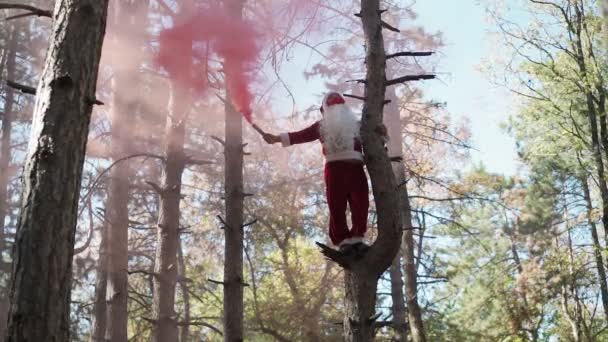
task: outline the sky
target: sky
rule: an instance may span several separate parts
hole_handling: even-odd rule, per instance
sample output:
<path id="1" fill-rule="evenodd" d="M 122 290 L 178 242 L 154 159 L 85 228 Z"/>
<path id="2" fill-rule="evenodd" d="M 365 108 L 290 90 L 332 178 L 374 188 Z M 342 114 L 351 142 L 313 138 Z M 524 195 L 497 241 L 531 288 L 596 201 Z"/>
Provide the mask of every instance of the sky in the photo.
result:
<path id="1" fill-rule="evenodd" d="M 486 20 L 483 6 L 479 4 L 479 0 L 460 0 L 456 1 L 436 0 L 420 0 L 413 6 L 419 16 L 417 22 L 430 32 L 437 31 L 443 32 L 445 45 L 441 52 L 442 56 L 438 70 L 439 82 L 425 82 L 424 87 L 428 97 L 443 102 L 447 102 L 447 110 L 456 117 L 465 116 L 469 117 L 474 149 L 471 154 L 474 163 L 483 163 L 488 171 L 509 175 L 513 175 L 517 172 L 518 164 L 514 140 L 499 126 L 506 121 L 513 110 L 514 98 L 506 91 L 492 84 L 478 69 L 484 58 L 491 56 L 494 50 L 489 35 L 490 27 Z"/>
<path id="2" fill-rule="evenodd" d="M 506 122 L 513 109 L 514 98 L 505 90 L 493 84 L 477 69 L 484 59 L 490 57 L 496 50 L 492 45 L 489 32 L 491 28 L 485 17 L 485 10 L 478 0 L 418 0 L 413 7 L 418 14 L 418 18 L 414 25 L 422 26 L 429 32 L 442 31 L 445 45 L 439 53 L 441 58 L 437 71 L 439 80 L 420 82 L 429 100 L 447 103 L 447 110 L 454 118 L 453 122 L 458 122 L 463 116 L 469 119 L 472 136 L 471 167 L 482 163 L 488 171 L 508 175 L 516 174 L 519 166 L 515 149 L 515 141 L 501 128 L 501 124 Z M 302 71 L 306 70 L 319 60 L 319 56 L 302 47 L 294 55 L 288 71 L 284 73 L 284 80 L 296 98 L 297 109 L 301 110 L 319 101 L 319 95 L 325 91 L 321 80 L 303 80 Z M 276 104 L 283 114 L 279 117 L 286 117 L 292 109 L 290 100 L 285 93 L 285 97 L 278 98 Z"/>

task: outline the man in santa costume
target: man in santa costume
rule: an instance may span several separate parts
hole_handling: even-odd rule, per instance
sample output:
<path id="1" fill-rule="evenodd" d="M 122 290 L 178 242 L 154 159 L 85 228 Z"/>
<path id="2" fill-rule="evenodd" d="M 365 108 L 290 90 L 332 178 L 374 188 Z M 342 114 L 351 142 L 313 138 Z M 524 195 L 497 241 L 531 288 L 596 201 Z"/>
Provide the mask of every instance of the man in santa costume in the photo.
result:
<path id="1" fill-rule="evenodd" d="M 354 250 L 361 251 L 368 247 L 362 242 L 367 229 L 367 222 L 369 202 L 369 190 L 365 172 L 360 133 L 360 121 L 346 104 L 344 99 L 339 93 L 331 92 L 325 96 L 320 110 L 323 115 L 323 119 L 300 131 L 285 133 L 278 135 L 264 133 L 263 138 L 268 144 L 281 143 L 285 147 L 319 140 L 326 160 L 324 174 L 326 193 L 330 216 L 329 233 L 331 241 L 341 251 L 346 253 Z M 350 231 L 347 224 L 346 213 L 347 203 L 350 207 L 352 226 Z M 386 127 L 382 126 L 375 130 L 386 137 Z"/>

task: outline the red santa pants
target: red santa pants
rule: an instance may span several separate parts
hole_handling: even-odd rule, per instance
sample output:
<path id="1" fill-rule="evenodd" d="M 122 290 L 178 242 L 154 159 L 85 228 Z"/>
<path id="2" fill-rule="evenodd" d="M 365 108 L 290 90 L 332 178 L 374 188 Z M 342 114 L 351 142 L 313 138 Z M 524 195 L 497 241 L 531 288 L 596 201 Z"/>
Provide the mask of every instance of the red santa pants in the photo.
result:
<path id="1" fill-rule="evenodd" d="M 369 200 L 368 196 L 369 190 L 363 164 L 356 163 L 345 161 L 335 161 L 326 163 L 324 176 L 326 187 L 326 193 L 330 216 L 329 233 L 332 243 L 337 246 L 345 239 L 350 238 L 362 238 L 367 230 L 367 221 L 369 204 Z M 348 202 L 351 211 L 352 229 L 349 231 L 346 218 L 346 208 Z"/>

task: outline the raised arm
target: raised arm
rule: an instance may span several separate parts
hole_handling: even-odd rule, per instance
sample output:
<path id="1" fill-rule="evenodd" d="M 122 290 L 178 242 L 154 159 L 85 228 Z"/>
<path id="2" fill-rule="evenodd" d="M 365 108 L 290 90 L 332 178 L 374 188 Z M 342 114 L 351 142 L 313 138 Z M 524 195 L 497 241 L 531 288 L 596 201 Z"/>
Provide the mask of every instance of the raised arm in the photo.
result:
<path id="1" fill-rule="evenodd" d="M 314 141 L 320 138 L 319 127 L 319 122 L 315 122 L 315 123 L 308 127 L 302 130 L 294 132 L 284 133 L 279 135 L 275 135 L 267 133 L 263 135 L 265 141 L 270 144 L 278 143 L 280 142 L 284 147 L 296 144 L 300 144 Z"/>

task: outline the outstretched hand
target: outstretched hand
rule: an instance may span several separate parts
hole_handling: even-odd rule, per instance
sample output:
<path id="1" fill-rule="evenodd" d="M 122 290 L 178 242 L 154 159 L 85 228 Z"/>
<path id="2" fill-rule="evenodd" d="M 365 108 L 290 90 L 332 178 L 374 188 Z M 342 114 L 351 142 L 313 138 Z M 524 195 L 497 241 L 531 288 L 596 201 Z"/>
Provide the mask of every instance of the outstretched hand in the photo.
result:
<path id="1" fill-rule="evenodd" d="M 265 142 L 269 144 L 273 144 L 276 143 L 281 142 L 281 140 L 280 136 L 271 134 L 269 133 L 264 133 L 262 136 Z"/>

